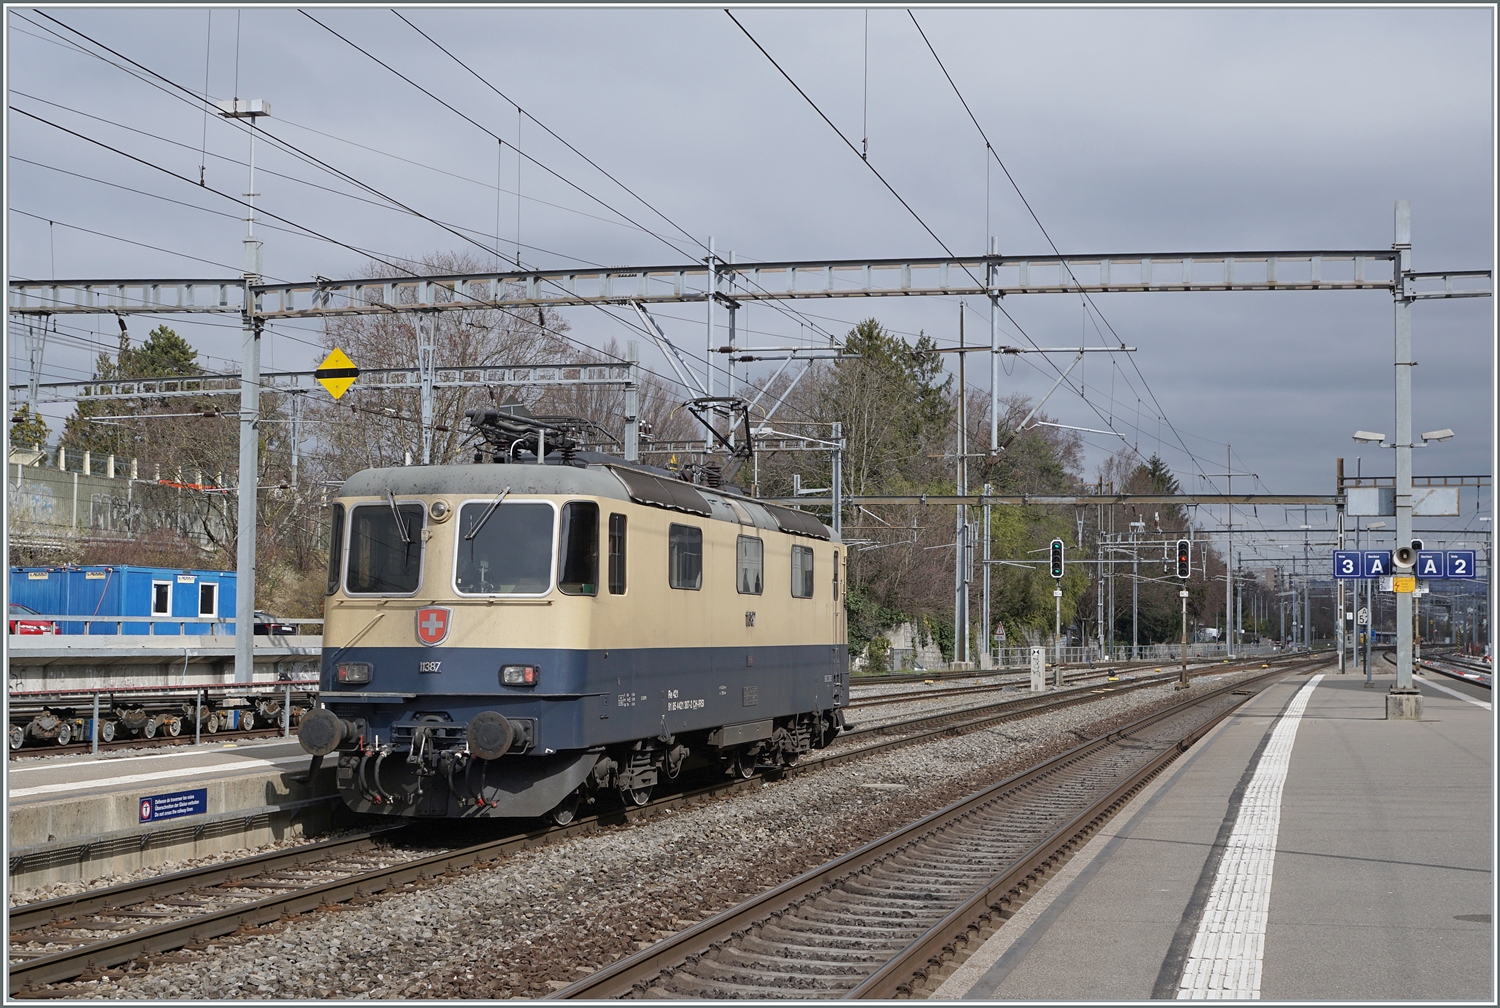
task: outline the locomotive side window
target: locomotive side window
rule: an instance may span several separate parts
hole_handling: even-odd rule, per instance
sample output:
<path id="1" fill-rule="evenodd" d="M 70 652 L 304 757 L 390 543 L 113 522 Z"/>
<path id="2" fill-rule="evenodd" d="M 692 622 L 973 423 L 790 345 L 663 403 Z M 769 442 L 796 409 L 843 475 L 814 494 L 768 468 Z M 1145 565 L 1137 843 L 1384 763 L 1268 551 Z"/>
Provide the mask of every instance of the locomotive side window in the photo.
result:
<path id="1" fill-rule="evenodd" d="M 760 538 L 745 536 L 737 536 L 737 591 L 742 594 L 761 595 L 763 586 L 763 542 Z"/>
<path id="2" fill-rule="evenodd" d="M 461 594 L 509 594 L 542 595 L 550 589 L 552 561 L 553 508 L 545 503 L 498 503 L 491 501 L 466 502 L 460 509 L 456 540 L 455 590 Z"/>
<path id="3" fill-rule="evenodd" d="M 833 600 L 837 601 L 839 597 L 839 580 L 840 576 L 839 559 L 839 552 L 834 550 L 833 557 L 833 575 L 832 590 Z"/>
<path id="4" fill-rule="evenodd" d="M 337 591 L 343 556 L 343 539 L 345 515 L 345 506 L 341 503 L 334 503 L 333 508 L 330 536 L 330 550 L 326 594 L 331 595 Z"/>
<path id="5" fill-rule="evenodd" d="M 559 539 L 559 590 L 566 594 L 581 595 L 596 595 L 599 563 L 599 510 L 596 502 L 576 501 L 564 505 L 561 512 Z"/>
<path id="6" fill-rule="evenodd" d="M 626 514 L 612 513 L 609 519 L 608 564 L 609 592 L 613 594 L 624 594 L 626 587 L 625 558 L 626 538 Z"/>
<path id="7" fill-rule="evenodd" d="M 377 504 L 355 506 L 351 511 L 349 553 L 346 589 L 350 594 L 411 594 L 418 589 L 422 554 L 421 536 L 425 507 L 418 503 L 394 505 L 388 500 Z"/>
<path id="8" fill-rule="evenodd" d="M 702 528 L 674 524 L 669 525 L 669 585 L 675 589 L 700 590 L 702 581 Z"/>
<path id="9" fill-rule="evenodd" d="M 799 598 L 813 598 L 814 589 L 813 549 L 795 544 L 792 548 L 792 596 Z"/>

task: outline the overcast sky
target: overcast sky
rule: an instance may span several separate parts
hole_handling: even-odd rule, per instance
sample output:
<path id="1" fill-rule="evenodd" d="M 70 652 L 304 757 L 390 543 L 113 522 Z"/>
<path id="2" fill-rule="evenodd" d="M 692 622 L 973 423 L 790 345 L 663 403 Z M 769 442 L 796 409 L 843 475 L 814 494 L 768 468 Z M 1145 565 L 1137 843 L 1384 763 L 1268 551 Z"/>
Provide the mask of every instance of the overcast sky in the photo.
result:
<path id="1" fill-rule="evenodd" d="M 1394 201 L 1411 200 L 1415 268 L 1491 269 L 1494 244 L 1494 27 L 1491 9 L 1066 10 L 913 8 L 918 20 L 1033 211 L 1065 254 L 1389 247 Z M 521 124 L 518 147 L 578 188 L 527 162 L 519 172 L 521 258 L 531 266 L 677 264 L 686 256 L 621 215 L 702 256 L 673 225 L 741 260 L 930 256 L 941 248 L 719 7 L 659 9 L 401 9 L 479 75 L 671 219 L 664 220 L 528 120 Z M 49 15 L 193 92 L 270 101 L 266 130 L 426 215 L 465 229 L 475 244 L 410 215 L 262 142 L 257 177 L 260 207 L 346 244 L 394 257 L 456 252 L 494 262 L 479 246 L 514 255 L 518 230 L 517 110 L 387 9 L 307 8 L 319 20 L 478 122 L 473 125 L 292 8 L 44 9 Z M 1087 399 L 1063 389 L 1045 407 L 1062 424 L 1120 430 L 1144 456 L 1159 451 L 1188 490 L 1221 487 L 1230 443 L 1237 490 L 1332 493 L 1336 457 L 1385 475 L 1393 453 L 1349 440 L 1355 428 L 1392 433 L 1392 299 L 1382 292 L 1113 294 L 1094 297 L 1103 319 L 1087 320 L 1076 296 L 1008 297 L 1008 311 L 1039 345 L 1096 344 L 1105 322 L 1137 355 L 1092 355 L 1083 373 Z M 743 9 L 735 16 L 856 147 L 868 135 L 869 160 L 955 253 L 980 254 L 993 234 L 1003 253 L 1049 253 L 1048 243 L 995 163 L 905 9 Z M 8 257 L 12 278 L 235 276 L 241 267 L 242 209 L 226 199 L 21 115 L 8 114 Z M 235 196 L 246 189 L 244 133 L 58 39 L 89 45 L 29 8 L 8 8 L 9 104 L 179 174 Z M 1494 301 L 1419 302 L 1414 311 L 1416 431 L 1452 427 L 1456 439 L 1415 453 L 1417 474 L 1490 472 L 1494 416 Z M 957 301 L 929 298 L 800 302 L 809 329 L 766 306 L 750 307 L 739 323 L 761 341 L 844 330 L 869 315 L 898 331 L 956 343 Z M 264 273 L 285 280 L 363 275 L 369 259 L 332 242 L 265 228 Z M 70 319 L 47 348 L 44 381 L 88 378 L 97 341 L 114 348 L 115 319 Z M 217 371 L 238 369 L 237 319 L 203 323 L 172 320 Z M 320 357 L 306 328 L 273 325 L 263 360 L 268 370 L 307 369 Z M 595 308 L 564 309 L 575 337 L 594 345 L 634 334 Z M 664 306 L 660 314 L 675 340 L 702 355 L 702 306 Z M 1056 374 L 1032 357 L 1002 376 L 1001 393 L 1043 394 Z M 1089 434 L 1088 474 L 1122 440 Z M 11 325 L 10 381 L 26 380 L 25 358 Z M 1479 529 L 1470 491 L 1455 529 Z M 1281 509 L 1262 509 L 1255 522 L 1282 528 Z M 969 380 L 986 387 L 988 368 L 976 359 Z"/>

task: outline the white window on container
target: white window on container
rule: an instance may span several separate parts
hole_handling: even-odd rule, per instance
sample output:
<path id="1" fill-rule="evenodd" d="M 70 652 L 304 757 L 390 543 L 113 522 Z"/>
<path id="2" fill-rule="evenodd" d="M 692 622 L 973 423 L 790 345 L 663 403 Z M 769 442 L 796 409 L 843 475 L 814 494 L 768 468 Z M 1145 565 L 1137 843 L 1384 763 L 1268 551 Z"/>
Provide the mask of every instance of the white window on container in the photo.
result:
<path id="1" fill-rule="evenodd" d="M 172 583 L 168 581 L 152 581 L 152 594 L 151 615 L 156 616 L 171 616 L 171 599 Z"/>
<path id="2" fill-rule="evenodd" d="M 814 593 L 814 578 L 813 549 L 795 544 L 792 548 L 792 596 L 799 598 L 812 598 Z"/>
<path id="3" fill-rule="evenodd" d="M 211 582 L 203 582 L 199 586 L 198 615 L 202 617 L 215 617 L 217 613 L 218 584 Z"/>

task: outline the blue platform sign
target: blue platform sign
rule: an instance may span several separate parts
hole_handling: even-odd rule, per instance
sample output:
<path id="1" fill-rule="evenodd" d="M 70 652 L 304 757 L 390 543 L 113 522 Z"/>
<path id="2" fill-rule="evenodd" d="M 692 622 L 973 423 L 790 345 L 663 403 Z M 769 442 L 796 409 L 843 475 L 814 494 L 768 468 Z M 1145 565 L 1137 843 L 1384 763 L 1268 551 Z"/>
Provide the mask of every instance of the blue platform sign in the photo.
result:
<path id="1" fill-rule="evenodd" d="M 1445 559 L 1442 551 L 1418 551 L 1414 568 L 1415 576 L 1424 579 L 1442 579 L 1445 575 Z"/>
<path id="2" fill-rule="evenodd" d="M 1467 550 L 1463 551 L 1446 551 L 1445 577 L 1449 579 L 1465 579 L 1477 577 L 1475 566 L 1476 551 Z"/>
<path id="3" fill-rule="evenodd" d="M 1334 551 L 1333 556 L 1333 576 L 1338 579 L 1356 579 L 1362 576 L 1361 554 L 1357 551 Z"/>
<path id="4" fill-rule="evenodd" d="M 193 790 L 140 798 L 139 821 L 143 823 L 205 813 L 207 804 L 207 788 Z"/>
<path id="5" fill-rule="evenodd" d="M 1381 552 L 1363 552 L 1363 577 L 1368 578 L 1388 577 L 1391 573 L 1391 551 Z"/>

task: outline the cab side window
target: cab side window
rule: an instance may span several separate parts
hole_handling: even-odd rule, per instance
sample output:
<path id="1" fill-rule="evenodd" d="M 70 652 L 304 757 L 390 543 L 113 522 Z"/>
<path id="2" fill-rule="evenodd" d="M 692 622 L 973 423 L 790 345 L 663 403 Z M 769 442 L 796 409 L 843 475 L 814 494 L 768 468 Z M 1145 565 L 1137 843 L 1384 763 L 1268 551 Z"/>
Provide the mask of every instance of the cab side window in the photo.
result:
<path id="1" fill-rule="evenodd" d="M 598 538 L 599 514 L 598 504 L 590 501 L 574 501 L 566 504 L 562 509 L 559 542 L 560 551 L 558 585 L 562 593 L 577 595 L 597 595 L 599 548 Z"/>

